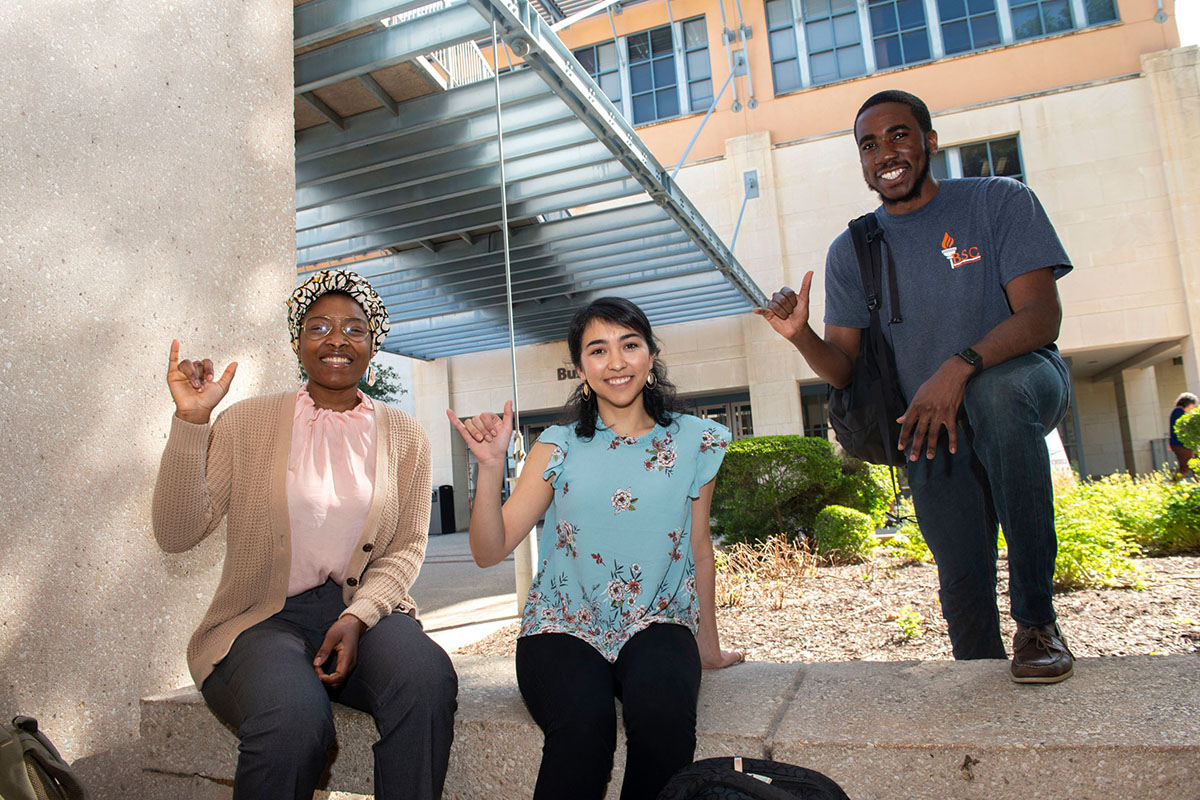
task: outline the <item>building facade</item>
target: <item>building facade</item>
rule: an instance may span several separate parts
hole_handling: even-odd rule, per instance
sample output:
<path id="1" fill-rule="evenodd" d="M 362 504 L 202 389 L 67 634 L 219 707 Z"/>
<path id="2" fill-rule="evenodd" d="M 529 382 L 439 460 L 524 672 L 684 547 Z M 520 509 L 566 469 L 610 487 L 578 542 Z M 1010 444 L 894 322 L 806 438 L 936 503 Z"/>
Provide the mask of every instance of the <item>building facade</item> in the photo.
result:
<path id="1" fill-rule="evenodd" d="M 823 312 L 825 255 L 829 244 L 848 222 L 879 203 L 862 179 L 850 127 L 859 104 L 876 91 L 895 87 L 920 95 L 931 108 L 941 148 L 932 168 L 942 177 L 1006 175 L 1026 182 L 1040 197 L 1076 268 L 1058 284 L 1065 314 L 1058 344 L 1071 365 L 1076 397 L 1059 433 L 1076 468 L 1086 474 L 1149 470 L 1166 460 L 1167 415 L 1179 391 L 1200 389 L 1200 212 L 1200 58 L 1195 47 L 1180 48 L 1172 3 L 1138 0 L 746 0 L 731 4 L 701 0 L 645 0 L 596 13 L 562 28 L 559 35 L 665 166 L 685 160 L 677 180 L 725 240 L 751 276 L 768 294 L 814 270 L 812 318 L 818 326 Z M 757 317 L 745 315 L 663 327 L 664 358 L 681 393 L 698 413 L 719 418 L 740 435 L 825 434 L 825 386 L 794 350 Z M 446 422 L 445 407 L 464 415 L 499 409 L 513 395 L 508 352 L 492 351 L 411 364 L 412 407 L 431 434 L 435 455 L 435 483 L 455 486 L 459 523 L 466 519 L 470 472 L 467 453 Z M 551 420 L 577 381 L 562 342 L 518 348 L 515 358 L 523 429 L 530 441 Z M 501 52 L 500 68 L 520 62 Z"/>

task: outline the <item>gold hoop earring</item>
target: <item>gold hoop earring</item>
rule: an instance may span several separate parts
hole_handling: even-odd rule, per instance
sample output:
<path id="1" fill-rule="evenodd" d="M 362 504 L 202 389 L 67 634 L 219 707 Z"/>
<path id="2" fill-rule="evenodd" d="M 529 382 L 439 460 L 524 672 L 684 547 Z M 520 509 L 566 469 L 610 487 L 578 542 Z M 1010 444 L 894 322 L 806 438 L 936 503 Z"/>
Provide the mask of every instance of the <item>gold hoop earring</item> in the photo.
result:
<path id="1" fill-rule="evenodd" d="M 646 380 L 646 386 L 651 387 L 655 386 L 655 376 L 653 372 L 650 372 Z"/>
<path id="2" fill-rule="evenodd" d="M 590 388 L 589 384 L 585 381 L 582 385 L 582 396 L 585 400 L 589 398 L 590 392 Z"/>

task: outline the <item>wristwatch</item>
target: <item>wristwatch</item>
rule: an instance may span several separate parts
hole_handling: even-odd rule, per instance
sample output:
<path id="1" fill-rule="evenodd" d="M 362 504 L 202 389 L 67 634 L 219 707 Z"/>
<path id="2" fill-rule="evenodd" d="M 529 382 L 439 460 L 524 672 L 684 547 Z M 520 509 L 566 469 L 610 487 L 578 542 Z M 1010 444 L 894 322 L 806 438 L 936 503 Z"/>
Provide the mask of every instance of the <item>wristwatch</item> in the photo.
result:
<path id="1" fill-rule="evenodd" d="M 967 347 L 956 354 L 973 367 L 973 376 L 979 374 L 983 369 L 983 359 L 972 347 Z"/>

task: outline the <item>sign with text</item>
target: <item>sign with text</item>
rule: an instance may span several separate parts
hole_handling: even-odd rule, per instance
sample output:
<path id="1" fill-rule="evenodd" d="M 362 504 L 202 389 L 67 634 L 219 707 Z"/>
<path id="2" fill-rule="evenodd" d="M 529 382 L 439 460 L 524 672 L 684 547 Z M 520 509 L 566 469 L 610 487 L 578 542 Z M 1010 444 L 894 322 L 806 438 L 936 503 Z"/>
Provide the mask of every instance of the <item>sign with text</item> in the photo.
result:
<path id="1" fill-rule="evenodd" d="M 561 368 L 557 368 L 557 380 L 561 381 L 578 379 L 578 375 L 576 369 Z"/>

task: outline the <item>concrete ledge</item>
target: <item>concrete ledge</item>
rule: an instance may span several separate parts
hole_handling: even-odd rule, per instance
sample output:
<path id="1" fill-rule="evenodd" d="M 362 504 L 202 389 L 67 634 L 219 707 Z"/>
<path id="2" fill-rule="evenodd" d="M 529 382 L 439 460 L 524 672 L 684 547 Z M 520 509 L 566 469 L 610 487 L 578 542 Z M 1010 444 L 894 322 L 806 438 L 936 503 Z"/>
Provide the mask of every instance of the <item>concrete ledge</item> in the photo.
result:
<path id="1" fill-rule="evenodd" d="M 1056 686 L 1019 686 L 1008 681 L 1006 661 L 965 662 L 794 664 L 753 663 L 706 675 L 700 694 L 698 758 L 719 755 L 766 756 L 816 769 L 837 780 L 854 800 L 877 798 L 1003 800 L 1051 795 L 1079 800 L 1146 797 L 1200 800 L 1200 656 L 1086 659 L 1080 662 L 1075 677 Z M 464 800 L 502 800 L 531 797 L 542 739 L 519 697 L 511 658 L 456 657 L 460 681 L 459 709 L 446 797 Z M 198 693 L 189 688 L 142 700 L 144 797 L 168 800 L 228 800 L 236 757 L 236 738 L 207 709 Z M 335 706 L 339 743 L 325 783 L 327 789 L 362 794 L 371 793 L 371 745 L 377 736 L 367 715 Z M 623 767 L 623 740 L 619 744 L 609 798 L 617 798 Z"/>

